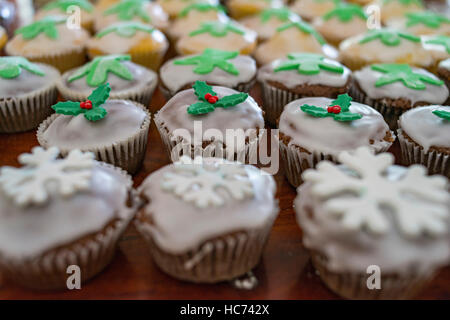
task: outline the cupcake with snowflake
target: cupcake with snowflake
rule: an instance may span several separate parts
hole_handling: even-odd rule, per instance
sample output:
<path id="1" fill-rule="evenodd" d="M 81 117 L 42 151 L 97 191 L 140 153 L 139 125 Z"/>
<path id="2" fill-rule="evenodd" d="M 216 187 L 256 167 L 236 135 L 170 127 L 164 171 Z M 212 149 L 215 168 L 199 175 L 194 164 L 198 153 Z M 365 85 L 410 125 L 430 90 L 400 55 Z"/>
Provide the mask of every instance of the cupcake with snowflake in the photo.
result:
<path id="1" fill-rule="evenodd" d="M 145 106 L 148 106 L 153 93 L 156 87 L 158 80 L 157 74 L 151 70 L 132 62 L 130 55 L 110 55 L 106 56 L 98 56 L 92 61 L 81 67 L 68 71 L 62 75 L 62 79 L 58 84 L 58 89 L 64 99 L 75 101 L 85 101 L 88 97 L 93 89 L 108 82 L 111 88 L 110 95 L 110 99 L 120 99 L 137 101 Z"/>
<path id="2" fill-rule="evenodd" d="M 193 158 L 198 155 L 205 157 L 215 157 L 238 161 L 246 163 L 255 156 L 260 138 L 260 129 L 264 128 L 263 112 L 253 98 L 246 93 L 239 92 L 229 88 L 217 86 L 210 86 L 203 81 L 196 81 L 192 89 L 180 91 L 165 104 L 155 116 L 155 123 L 172 161 L 176 161 L 183 155 L 189 156 Z"/>
<path id="3" fill-rule="evenodd" d="M 283 6 L 283 0 L 228 0 L 226 4 L 231 16 L 235 19 L 241 19 L 245 17 L 257 14 L 266 9 L 271 8 L 278 8 Z"/>
<path id="4" fill-rule="evenodd" d="M 401 18 L 391 20 L 387 22 L 387 25 L 392 28 L 405 31 L 417 35 L 450 35 L 450 18 L 446 15 L 433 12 L 429 11 L 421 11 L 417 12 L 413 12 L 405 14 L 405 16 Z"/>
<path id="5" fill-rule="evenodd" d="M 342 2 L 339 0 L 294 0 L 290 6 L 290 9 L 299 15 L 306 20 L 311 21 L 315 18 L 323 16 L 326 12 L 330 11 L 338 4 Z"/>
<path id="6" fill-rule="evenodd" d="M 40 147 L 35 147 L 30 154 L 19 155 L 20 168 L 0 167 L 0 265 L 3 275 L 24 286 L 35 289 L 67 289 L 67 272 L 70 266 L 76 265 L 80 268 L 81 282 L 83 283 L 101 272 L 113 259 L 118 240 L 135 214 L 137 201 L 132 188 L 132 180 L 124 171 L 104 163 L 95 161 L 93 154 L 73 150 L 63 158 L 59 158 L 59 149 L 54 147 L 45 150 Z"/>
<path id="7" fill-rule="evenodd" d="M 342 152 L 339 156 L 340 166 L 323 160 L 315 170 L 309 170 L 304 173 L 303 178 L 305 182 L 297 191 L 298 195 L 294 202 L 297 221 L 303 232 L 303 244 L 310 251 L 313 264 L 323 282 L 333 291 L 343 297 L 350 299 L 406 299 L 411 298 L 430 282 L 436 272 L 448 265 L 450 258 L 449 244 L 450 240 L 450 195 L 448 191 L 448 179 L 441 176 L 428 176 L 424 167 L 420 166 L 403 167 L 395 165 L 392 154 L 386 153 L 375 155 L 367 148 L 359 148 L 354 153 Z"/>
<path id="8" fill-rule="evenodd" d="M 83 102 L 73 101 L 59 102 L 51 107 L 56 112 L 42 122 L 37 131 L 37 137 L 39 144 L 45 148 L 58 147 L 63 157 L 75 149 L 93 152 L 98 160 L 110 163 L 131 173 L 135 173 L 139 169 L 145 155 L 150 121 L 150 115 L 144 106 L 137 102 L 126 100 L 120 100 L 108 99 L 110 90 L 109 83 L 97 87 Z"/>
<path id="9" fill-rule="evenodd" d="M 241 92 L 248 92 L 254 83 L 257 71 L 256 62 L 250 56 L 240 55 L 238 51 L 226 51 L 207 48 L 200 54 L 175 58 L 168 61 L 160 68 L 160 88 L 164 95 L 169 99 L 179 91 L 191 88 L 195 81 L 204 81 L 211 85 L 228 87 Z"/>
<path id="10" fill-rule="evenodd" d="M 422 0 L 376 0 L 372 3 L 376 5 L 380 8 L 381 17 L 381 21 L 385 24 L 391 20 L 401 18 L 405 16 L 406 14 L 416 12 L 423 11 L 425 7 Z"/>
<path id="11" fill-rule="evenodd" d="M 305 53 L 289 53 L 286 58 L 276 60 L 264 66 L 259 69 L 257 78 L 262 88 L 262 95 L 264 102 L 262 106 L 264 110 L 264 117 L 270 124 L 275 125 L 282 112 L 285 105 L 294 100 L 304 97 L 309 97 L 316 96 L 322 97 L 335 98 L 340 94 L 347 93 L 351 84 L 351 71 L 347 68 L 338 62 L 327 58 L 319 54 Z"/>
<path id="12" fill-rule="evenodd" d="M 395 139 L 394 133 L 390 131 L 389 127 L 379 112 L 367 105 L 354 102 L 348 94 L 343 94 L 334 99 L 316 97 L 297 99 L 286 105 L 280 117 L 279 124 L 279 145 L 287 179 L 295 188 L 303 182 L 301 176 L 304 171 L 310 168 L 314 168 L 320 161 L 327 160 L 338 162 L 338 154 L 343 151 L 350 151 L 362 146 L 366 146 L 377 153 L 387 151 Z"/>
<path id="13" fill-rule="evenodd" d="M 232 20 L 227 21 L 211 21 L 203 22 L 200 27 L 186 35 L 181 37 L 176 44 L 176 49 L 179 54 L 183 55 L 198 54 L 202 52 L 207 48 L 223 50 L 238 51 L 242 54 L 251 54 L 256 46 L 257 34 L 253 31 Z"/>
<path id="14" fill-rule="evenodd" d="M 153 259 L 160 269 L 174 278 L 197 283 L 213 283 L 234 279 L 251 271 L 259 262 L 273 224 L 279 210 L 275 197 L 276 185 L 272 176 L 263 173 L 257 167 L 215 158 L 196 158 L 182 157 L 179 162 L 163 167 L 147 177 L 139 188 L 139 194 L 145 204 L 136 216 L 135 223 L 137 229 L 147 242 Z M 191 226 L 187 232 L 186 225 Z"/>
<path id="15" fill-rule="evenodd" d="M 370 105 L 379 111 L 384 117 L 391 129 L 396 129 L 399 116 L 404 112 L 417 106 L 433 104 L 443 104 L 447 99 L 449 95 L 449 91 L 445 85 L 445 83 L 433 74 L 423 69 L 412 67 L 406 64 L 373 64 L 353 73 L 354 82 L 350 92 L 351 96 L 357 101 Z"/>

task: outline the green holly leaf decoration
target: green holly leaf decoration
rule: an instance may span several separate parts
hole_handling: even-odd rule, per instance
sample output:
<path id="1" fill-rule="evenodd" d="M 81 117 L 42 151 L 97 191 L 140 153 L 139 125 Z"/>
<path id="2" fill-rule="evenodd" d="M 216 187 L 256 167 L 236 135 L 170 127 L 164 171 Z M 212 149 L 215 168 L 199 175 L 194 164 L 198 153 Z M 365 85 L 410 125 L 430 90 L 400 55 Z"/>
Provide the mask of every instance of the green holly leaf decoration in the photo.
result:
<path id="1" fill-rule="evenodd" d="M 367 43 L 372 41 L 377 40 L 381 41 L 384 45 L 389 46 L 398 46 L 403 38 L 404 39 L 413 42 L 420 42 L 420 38 L 411 34 L 389 29 L 375 29 L 367 32 L 359 42 L 361 44 Z"/>
<path id="2" fill-rule="evenodd" d="M 425 44 L 431 44 L 440 45 L 444 46 L 448 54 L 450 54 L 450 37 L 442 35 L 437 35 L 432 38 L 424 41 Z"/>
<path id="3" fill-rule="evenodd" d="M 319 117 L 321 118 L 330 116 L 326 110 L 320 107 L 315 106 L 306 104 L 305 104 L 300 107 L 302 111 L 306 113 L 315 117 Z"/>
<path id="4" fill-rule="evenodd" d="M 148 32 L 146 33 L 151 33 L 155 30 L 152 26 L 136 22 L 130 21 L 132 22 L 126 22 L 116 23 L 109 26 L 103 29 L 95 35 L 98 39 L 108 34 L 113 32 L 122 37 L 133 37 L 137 31 Z"/>
<path id="5" fill-rule="evenodd" d="M 400 81 L 407 87 L 416 90 L 422 90 L 426 89 L 426 83 L 433 85 L 442 85 L 445 83 L 443 81 L 426 75 L 414 72 L 410 66 L 406 64 L 377 64 L 371 66 L 371 69 L 377 71 L 384 73 L 376 82 L 374 86 L 378 87 Z"/>
<path id="6" fill-rule="evenodd" d="M 68 79 L 69 82 L 72 82 L 83 77 L 86 77 L 86 82 L 89 86 L 94 87 L 99 86 L 107 82 L 108 77 L 108 73 L 112 73 L 121 78 L 129 81 L 133 79 L 133 76 L 127 67 L 120 62 L 126 61 L 130 61 L 131 57 L 128 55 L 109 55 L 107 56 L 101 56 L 94 58 L 94 60 L 86 64 L 82 67 L 76 70 Z"/>
<path id="7" fill-rule="evenodd" d="M 437 116 L 445 120 L 450 121 L 450 112 L 442 110 L 434 110 L 432 113 Z"/>
<path id="8" fill-rule="evenodd" d="M 291 70 L 297 70 L 301 74 L 310 75 L 319 74 L 321 70 L 324 70 L 336 73 L 343 73 L 344 69 L 341 65 L 337 65 L 329 63 L 325 61 L 325 57 L 319 54 L 309 53 L 292 53 L 287 56 L 289 60 L 284 62 L 274 69 L 275 72 Z"/>
<path id="9" fill-rule="evenodd" d="M 106 101 L 109 97 L 110 89 L 109 83 L 98 87 L 91 93 L 86 101 L 82 102 L 67 101 L 63 102 L 59 102 L 51 107 L 56 113 L 75 116 L 83 113 L 85 118 L 90 121 L 98 121 L 102 119 L 107 115 L 107 111 L 101 107 Z"/>
<path id="10" fill-rule="evenodd" d="M 322 18 L 326 21 L 335 17 L 339 19 L 341 22 L 346 23 L 352 21 L 356 17 L 363 20 L 367 20 L 367 16 L 362 7 L 358 5 L 354 4 L 345 4 L 343 3 L 338 5 L 332 10 L 326 13 Z"/>
<path id="11" fill-rule="evenodd" d="M 214 37 L 222 37 L 226 36 L 230 32 L 232 32 L 240 35 L 244 35 L 245 33 L 244 29 L 232 22 L 228 21 L 225 22 L 221 21 L 211 21 L 209 22 L 203 22 L 198 29 L 191 32 L 188 36 L 195 36 L 200 34 L 207 33 Z"/>
<path id="12" fill-rule="evenodd" d="M 311 34 L 319 43 L 320 44 L 325 46 L 326 42 L 322 36 L 309 24 L 303 21 L 291 21 L 277 28 L 277 32 L 282 32 L 293 27 L 296 28 L 302 32 L 307 34 Z"/>
<path id="13" fill-rule="evenodd" d="M 238 94 L 234 94 L 220 98 L 214 105 L 215 108 L 219 107 L 226 108 L 233 107 L 243 102 L 248 98 L 248 94 L 246 93 L 236 93 Z"/>
<path id="14" fill-rule="evenodd" d="M 200 3 L 196 3 L 189 5 L 182 10 L 178 15 L 180 17 L 184 17 L 186 16 L 192 11 L 206 12 L 210 11 L 225 12 L 225 8 L 221 5 L 216 5 L 208 3 L 198 2 Z"/>
<path id="15" fill-rule="evenodd" d="M 345 112 L 349 111 L 349 108 L 351 104 L 352 98 L 347 94 L 342 94 L 338 96 L 337 99 L 333 100 L 331 103 L 332 106 L 337 105 L 341 107 L 341 112 Z"/>
<path id="16" fill-rule="evenodd" d="M 415 5 L 423 8 L 424 6 L 422 1 L 420 0 L 385 0 L 382 2 L 386 4 L 392 2 L 397 2 L 405 6 Z"/>
<path id="17" fill-rule="evenodd" d="M 299 20 L 299 16 L 287 8 L 283 7 L 279 8 L 270 8 L 263 10 L 260 14 L 261 22 L 266 23 L 272 18 L 274 17 L 278 20 L 283 22 Z"/>
<path id="18" fill-rule="evenodd" d="M 89 13 L 93 11 L 94 7 L 93 6 L 89 1 L 85 0 L 58 0 L 50 2 L 43 7 L 43 10 L 48 11 L 55 9 L 57 9 L 61 11 L 62 12 L 66 13 L 68 8 L 71 6 L 76 6 L 83 10 L 84 11 L 89 12 Z"/>
<path id="19" fill-rule="evenodd" d="M 305 104 L 300 107 L 301 110 L 311 116 L 320 118 L 331 117 L 336 121 L 343 122 L 347 122 L 357 120 L 362 118 L 362 114 L 354 113 L 350 112 L 349 109 L 352 99 L 348 94 L 340 94 L 337 99 L 333 100 L 327 109 L 311 105 Z"/>
<path id="20" fill-rule="evenodd" d="M 194 93 L 197 97 L 199 100 L 207 102 L 205 95 L 209 94 L 212 96 L 217 96 L 217 94 L 213 91 L 211 86 L 207 85 L 205 81 L 196 81 L 193 86 L 194 92 Z"/>
<path id="21" fill-rule="evenodd" d="M 207 74 L 213 71 L 216 67 L 221 69 L 233 75 L 239 75 L 239 70 L 231 63 L 226 60 L 235 58 L 239 55 L 239 51 L 226 51 L 207 48 L 202 54 L 182 59 L 175 60 L 174 63 L 176 65 L 197 65 L 193 70 L 194 73 L 199 74 Z"/>
<path id="22" fill-rule="evenodd" d="M 15 35 L 21 34 L 23 39 L 28 40 L 33 39 L 40 34 L 43 33 L 49 38 L 55 40 L 59 37 L 58 31 L 55 25 L 65 23 L 67 18 L 59 16 L 49 16 L 42 19 L 20 28 L 15 31 Z"/>
<path id="23" fill-rule="evenodd" d="M 411 27 L 416 25 L 421 24 L 433 29 L 438 29 L 442 24 L 446 24 L 450 23 L 450 19 L 443 15 L 438 14 L 430 11 L 425 11 L 421 12 L 411 12 L 406 14 L 407 21 L 406 22 L 406 27 Z"/>
<path id="24" fill-rule="evenodd" d="M 214 111 L 215 109 L 214 105 L 207 102 L 205 102 L 201 101 L 203 102 L 198 102 L 193 104 L 188 107 L 187 112 L 190 114 L 195 115 L 199 115 L 208 113 Z"/>
<path id="25" fill-rule="evenodd" d="M 136 17 L 140 18 L 143 22 L 150 23 L 152 18 L 146 13 L 145 8 L 143 8 L 144 4 L 148 3 L 150 1 L 138 0 L 123 0 L 118 3 L 105 10 L 103 14 L 106 16 L 109 15 L 116 15 L 122 21 L 129 21 Z"/>
<path id="26" fill-rule="evenodd" d="M 13 56 L 9 57 L 0 57 L 0 78 L 11 79 L 18 77 L 21 73 L 22 69 L 24 69 L 30 72 L 39 76 L 43 76 L 45 75 L 44 71 L 35 64 L 28 61 L 26 58 L 17 56 Z"/>

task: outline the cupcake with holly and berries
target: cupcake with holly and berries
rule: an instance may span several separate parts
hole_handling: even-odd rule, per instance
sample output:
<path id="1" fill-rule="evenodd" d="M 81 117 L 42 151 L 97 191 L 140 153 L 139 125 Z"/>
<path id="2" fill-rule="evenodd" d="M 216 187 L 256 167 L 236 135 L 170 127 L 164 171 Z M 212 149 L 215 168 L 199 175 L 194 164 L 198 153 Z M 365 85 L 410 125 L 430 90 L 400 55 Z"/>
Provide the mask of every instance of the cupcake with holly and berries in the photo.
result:
<path id="1" fill-rule="evenodd" d="M 443 14 L 437 13 L 430 11 L 421 11 L 417 12 L 413 12 L 405 14 L 405 16 L 401 18 L 391 20 L 387 22 L 387 25 L 392 28 L 405 31 L 417 35 L 450 35 L 450 18 Z"/>
<path id="2" fill-rule="evenodd" d="M 85 62 L 85 46 L 89 36 L 88 32 L 83 29 L 69 28 L 66 22 L 67 18 L 59 16 L 48 16 L 16 30 L 15 35 L 7 44 L 5 48 L 7 55 L 14 56 L 22 56 L 31 61 L 45 63 L 53 66 L 62 72 L 81 65 Z"/>
<path id="3" fill-rule="evenodd" d="M 417 106 L 435 104 L 443 104 L 447 99 L 449 95 L 449 91 L 444 82 L 433 74 L 423 69 L 412 67 L 406 64 L 373 64 L 353 73 L 354 82 L 352 87 L 350 93 L 355 100 L 369 105 L 378 110 L 384 117 L 391 129 L 396 129 L 399 116 L 404 112 Z"/>
<path id="4" fill-rule="evenodd" d="M 156 87 L 158 80 L 157 74 L 153 71 L 135 63 L 131 62 L 131 57 L 128 55 L 109 55 L 107 56 L 98 56 L 92 61 L 81 67 L 68 71 L 62 75 L 61 81 L 58 84 L 58 89 L 64 99 L 75 101 L 83 101 L 87 99 L 93 89 L 108 82 L 111 88 L 110 98 L 136 101 L 148 107 L 153 93 Z"/>
<path id="5" fill-rule="evenodd" d="M 205 81 L 196 81 L 192 89 L 180 91 L 165 104 L 155 116 L 155 123 L 172 161 L 177 161 L 181 156 L 185 155 L 193 158 L 198 155 L 205 157 L 218 157 L 245 163 L 256 156 L 257 149 L 260 138 L 260 130 L 264 128 L 263 112 L 254 99 L 246 93 L 239 92 L 229 88 L 217 86 L 209 86 Z"/>
<path id="6" fill-rule="evenodd" d="M 57 147 L 52 147 L 46 150 L 40 147 L 35 147 L 30 154 L 21 154 L 18 159 L 23 166 L 19 168 L 7 167 L 0 167 L 0 266 L 3 276 L 26 287 L 36 289 L 68 289 L 68 272 L 77 266 L 81 277 L 80 284 L 100 273 L 113 259 L 117 243 L 136 211 L 138 202 L 132 187 L 132 180 L 124 171 L 102 162 L 95 161 L 93 153 L 84 153 L 74 149 L 62 159 Z"/>
<path id="7" fill-rule="evenodd" d="M 228 0 L 226 4 L 231 16 L 235 19 L 241 19 L 245 17 L 257 14 L 266 9 L 271 8 L 278 8 L 283 6 L 283 0 Z"/>
<path id="8" fill-rule="evenodd" d="M 379 112 L 367 105 L 354 102 L 348 94 L 343 94 L 334 99 L 319 97 L 304 98 L 293 101 L 285 106 L 279 121 L 279 145 L 287 179 L 295 188 L 302 183 L 302 173 L 309 168 L 314 168 L 320 161 L 327 160 L 337 162 L 339 153 L 343 151 L 350 151 L 362 146 L 366 146 L 377 153 L 387 151 L 395 139 L 394 133 L 390 131 L 389 127 Z"/>
<path id="9" fill-rule="evenodd" d="M 228 87 L 241 92 L 248 92 L 254 83 L 257 71 L 256 62 L 250 56 L 240 55 L 238 51 L 226 51 L 207 48 L 201 54 L 179 57 L 168 61 L 160 68 L 160 87 L 165 96 L 169 99 L 179 91 L 191 88 L 197 80 L 204 81 L 211 85 Z"/>
<path id="10" fill-rule="evenodd" d="M 338 4 L 342 1 L 340 0 L 294 0 L 290 6 L 291 10 L 299 15 L 304 19 L 308 21 L 312 21 L 315 18 L 321 17 L 327 12 L 331 10 Z"/>
<path id="11" fill-rule="evenodd" d="M 439 175 L 428 176 L 424 167 L 416 166 L 405 167 L 394 165 L 394 157 L 389 153 L 375 155 L 366 148 L 360 148 L 353 152 L 343 152 L 338 157 L 341 166 L 323 160 L 315 170 L 309 170 L 304 173 L 303 178 L 305 182 L 297 191 L 298 195 L 294 202 L 297 221 L 303 232 L 303 244 L 310 251 L 312 262 L 320 277 L 327 287 L 339 295 L 348 299 L 407 299 L 412 298 L 431 281 L 436 273 L 449 264 L 450 254 L 449 247 L 450 239 L 449 180 Z"/>
<path id="12" fill-rule="evenodd" d="M 106 162 L 133 173 L 138 171 L 145 155 L 150 121 L 150 115 L 144 106 L 137 102 L 129 100 L 120 100 L 108 99 L 111 86 L 107 84 L 100 86 L 89 95 L 86 101 L 71 101 L 59 102 L 51 107 L 56 112 L 42 122 L 37 131 L 37 137 L 39 144 L 45 148 L 58 147 L 63 156 L 75 149 L 93 152 L 98 160 Z"/>
<path id="13" fill-rule="evenodd" d="M 276 60 L 264 66 L 259 69 L 257 78 L 262 88 L 263 106 L 265 119 L 271 124 L 275 125 L 282 112 L 285 105 L 292 101 L 305 97 L 313 97 L 311 96 L 334 98 L 341 94 L 347 93 L 351 84 L 351 71 L 347 68 L 338 62 L 327 58 L 319 54 L 305 53 L 289 53 L 286 58 Z"/>
<path id="14" fill-rule="evenodd" d="M 385 24 L 389 23 L 389 21 L 400 18 L 404 17 L 405 15 L 409 13 L 423 11 L 425 7 L 422 0 L 375 0 L 373 4 L 377 5 L 380 10 L 381 17 L 381 21 Z"/>

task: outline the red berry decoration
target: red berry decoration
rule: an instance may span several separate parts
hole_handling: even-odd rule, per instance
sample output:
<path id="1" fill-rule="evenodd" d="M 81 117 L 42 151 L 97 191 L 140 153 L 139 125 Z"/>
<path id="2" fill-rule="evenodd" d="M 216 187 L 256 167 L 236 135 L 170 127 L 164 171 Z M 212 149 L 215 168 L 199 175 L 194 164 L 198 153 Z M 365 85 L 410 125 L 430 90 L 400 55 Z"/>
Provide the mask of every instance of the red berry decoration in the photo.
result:
<path id="1" fill-rule="evenodd" d="M 204 97 L 207 101 L 208 100 L 212 98 L 213 97 L 210 93 L 206 93 Z"/>
<path id="2" fill-rule="evenodd" d="M 327 112 L 330 113 L 339 114 L 341 111 L 341 107 L 337 105 L 333 105 L 335 106 L 330 106 L 327 108 Z"/>
<path id="3" fill-rule="evenodd" d="M 86 100 L 86 101 L 80 103 L 80 108 L 85 109 L 92 109 L 92 102 L 90 100 Z"/>

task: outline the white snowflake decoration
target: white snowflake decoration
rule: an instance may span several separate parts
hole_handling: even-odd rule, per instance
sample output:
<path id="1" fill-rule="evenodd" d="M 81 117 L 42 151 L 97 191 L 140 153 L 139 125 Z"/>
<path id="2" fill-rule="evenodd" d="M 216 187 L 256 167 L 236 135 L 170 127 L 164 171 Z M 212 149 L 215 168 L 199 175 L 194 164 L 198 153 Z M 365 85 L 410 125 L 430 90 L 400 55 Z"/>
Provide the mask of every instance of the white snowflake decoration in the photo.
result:
<path id="1" fill-rule="evenodd" d="M 345 227 L 355 230 L 366 227 L 373 233 L 384 234 L 390 226 L 388 218 L 382 208 L 388 208 L 393 214 L 400 231 L 407 236 L 413 237 L 425 233 L 436 235 L 442 234 L 448 231 L 449 206 L 450 198 L 446 188 L 447 180 L 441 176 L 426 176 L 426 171 L 424 167 L 416 165 L 410 167 L 402 178 L 396 181 L 388 180 L 384 174 L 387 168 L 393 164 L 393 155 L 386 153 L 375 155 L 367 148 L 363 147 L 356 150 L 353 154 L 342 152 L 337 159 L 358 175 L 347 175 L 335 165 L 327 161 L 320 162 L 316 170 L 307 170 L 303 176 L 304 180 L 313 183 L 312 190 L 313 194 L 326 200 L 325 208 L 328 214 L 342 218 L 341 222 Z M 357 197 L 338 197 L 344 192 L 356 193 Z"/>
<path id="2" fill-rule="evenodd" d="M 31 204 L 42 204 L 48 200 L 50 193 L 58 193 L 63 196 L 69 196 L 78 191 L 88 189 L 90 185 L 91 173 L 91 169 L 94 164 L 94 155 L 91 153 L 83 153 L 78 150 L 71 151 L 65 159 L 57 159 L 59 152 L 59 148 L 53 147 L 46 150 L 40 147 L 34 147 L 31 154 L 23 154 L 19 156 L 18 161 L 25 166 L 21 168 L 5 167 L 0 170 L 0 186 L 6 195 L 12 199 L 19 206 L 25 206 Z M 50 189 L 50 183 L 55 183 L 58 187 Z"/>
<path id="3" fill-rule="evenodd" d="M 221 189 L 225 190 L 231 197 L 237 200 L 242 200 L 253 195 L 253 186 L 243 165 L 238 163 L 226 162 L 223 165 L 213 166 L 204 165 L 202 157 L 198 157 L 194 160 L 188 157 L 182 156 L 179 162 L 175 163 L 174 171 L 166 173 L 161 188 L 166 191 L 171 192 L 180 197 L 185 201 L 194 203 L 197 207 L 202 208 L 213 206 L 220 206 L 224 204 L 226 199 L 218 191 Z"/>

